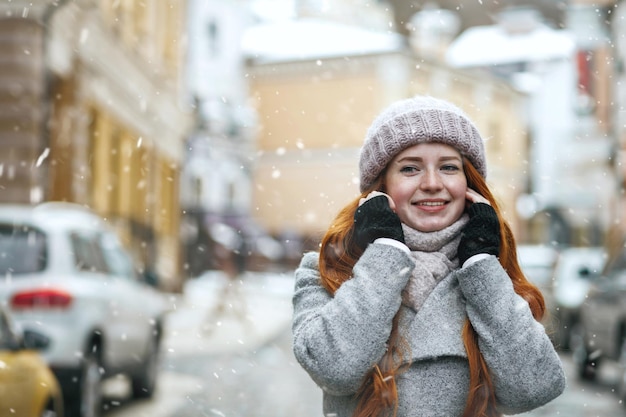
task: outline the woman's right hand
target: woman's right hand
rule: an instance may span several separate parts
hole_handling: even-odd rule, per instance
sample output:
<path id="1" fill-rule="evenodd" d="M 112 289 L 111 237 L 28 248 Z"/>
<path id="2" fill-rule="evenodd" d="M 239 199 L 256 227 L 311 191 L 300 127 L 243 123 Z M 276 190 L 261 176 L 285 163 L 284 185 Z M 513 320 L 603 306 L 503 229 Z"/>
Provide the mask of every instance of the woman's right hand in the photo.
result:
<path id="1" fill-rule="evenodd" d="M 380 195 L 385 196 L 387 197 L 391 210 L 395 212 L 395 203 L 391 197 L 387 194 L 380 191 L 372 191 L 365 197 L 360 199 L 359 202 L 359 206 L 360 206 L 366 201 L 372 198 Z"/>
<path id="2" fill-rule="evenodd" d="M 376 191 L 361 199 L 360 204 L 355 213 L 354 218 L 354 238 L 357 245 L 364 249 L 375 240 L 379 238 L 390 238 L 405 243 L 403 230 L 399 217 L 393 210 L 395 205 L 389 196 L 381 192 Z"/>

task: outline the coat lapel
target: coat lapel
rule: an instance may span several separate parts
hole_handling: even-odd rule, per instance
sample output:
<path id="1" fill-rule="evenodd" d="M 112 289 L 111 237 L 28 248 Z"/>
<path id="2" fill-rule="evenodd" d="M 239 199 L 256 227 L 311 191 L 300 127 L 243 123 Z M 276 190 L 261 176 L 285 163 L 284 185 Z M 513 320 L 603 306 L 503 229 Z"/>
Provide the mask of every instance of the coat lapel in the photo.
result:
<path id="1" fill-rule="evenodd" d="M 465 305 L 456 274 L 452 273 L 443 279 L 433 290 L 417 313 L 413 310 L 403 305 L 400 325 L 400 329 L 407 329 L 403 335 L 410 344 L 411 352 L 411 359 L 414 361 L 431 359 L 443 356 L 454 356 L 467 357 L 462 338 L 462 330 L 466 318 Z"/>

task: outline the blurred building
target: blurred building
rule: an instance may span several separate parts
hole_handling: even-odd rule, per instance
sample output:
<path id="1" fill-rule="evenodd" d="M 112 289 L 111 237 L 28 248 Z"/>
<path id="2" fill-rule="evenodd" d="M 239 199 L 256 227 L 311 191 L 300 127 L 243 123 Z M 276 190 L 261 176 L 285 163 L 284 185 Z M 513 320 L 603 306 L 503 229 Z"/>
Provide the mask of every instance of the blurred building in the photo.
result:
<path id="1" fill-rule="evenodd" d="M 94 0 L 42 0 L 34 2 L 16 0 L 0 4 L 0 46 L 2 53 L 0 70 L 0 202 L 35 203 L 52 200 L 77 202 L 93 209 L 112 224 L 150 272 L 157 275 L 162 288 L 175 289 L 180 285 L 181 251 L 179 240 L 179 180 L 184 140 L 188 131 L 190 118 L 182 100 L 182 66 L 186 41 L 183 32 L 185 0 L 172 0 L 137 2 L 117 2 Z"/>
<path id="2" fill-rule="evenodd" d="M 393 25 L 395 30 L 408 37 L 411 33 L 411 21 L 416 13 L 430 8 L 451 11 L 459 16 L 460 32 L 472 27 L 493 24 L 493 19 L 501 10 L 516 6 L 528 6 L 538 10 L 551 27 L 563 28 L 565 19 L 565 11 L 571 0 L 509 0 L 487 1 L 445 0 L 386 0 L 393 11 Z M 586 3 L 604 3 L 591 0 Z"/>
<path id="3" fill-rule="evenodd" d="M 570 5 L 566 11 L 568 29 L 554 29 L 547 24 L 538 10 L 530 7 L 518 7 L 499 10 L 495 24 L 468 28 L 454 40 L 447 52 L 447 62 L 452 66 L 473 72 L 490 73 L 507 81 L 516 89 L 527 93 L 526 110 L 530 144 L 528 165 L 529 179 L 528 194 L 520 196 L 517 207 L 520 216 L 528 221 L 526 238 L 536 243 L 551 243 L 585 245 L 599 245 L 609 227 L 615 184 L 609 165 L 613 140 L 608 130 L 609 120 L 607 109 L 611 79 L 610 62 L 607 58 L 608 37 L 594 6 Z"/>
<path id="4" fill-rule="evenodd" d="M 181 203 L 183 211 L 182 242 L 185 248 L 185 267 L 187 276 L 197 276 L 206 270 L 232 268 L 229 264 L 234 263 L 237 270 L 260 269 L 282 257 L 283 248 L 251 217 L 252 207 L 253 170 L 256 152 L 254 140 L 257 128 L 257 116 L 250 103 L 245 61 L 240 42 L 243 34 L 254 18 L 249 1 L 189 0 L 187 26 L 189 40 L 186 85 L 188 98 L 195 103 L 194 126 L 186 145 L 181 182 Z"/>
<path id="5" fill-rule="evenodd" d="M 358 153 L 366 131 L 375 116 L 391 102 L 418 94 L 427 94 L 447 99 L 459 105 L 474 119 L 485 138 L 490 170 L 488 178 L 502 203 L 512 224 L 516 227 L 515 201 L 520 194 L 525 192 L 527 183 L 527 136 L 522 108 L 523 95 L 498 78 L 488 74 L 471 75 L 443 64 L 433 56 L 413 50 L 405 38 L 395 32 L 379 31 L 310 18 L 250 28 L 244 39 L 249 57 L 247 73 L 259 120 L 258 150 L 254 176 L 255 180 L 254 195 L 255 217 L 275 235 L 289 231 L 300 233 L 307 237 L 310 245 L 314 246 L 340 209 L 358 195 Z"/>
<path id="6" fill-rule="evenodd" d="M 615 239 L 621 244 L 626 233 L 626 172 L 624 158 L 626 147 L 626 65 L 626 2 L 622 0 L 584 0 L 566 1 L 512 0 L 497 2 L 463 2 L 458 0 L 416 1 L 390 0 L 394 11 L 394 22 L 398 31 L 409 34 L 411 30 L 411 21 L 416 12 L 427 10 L 435 4 L 448 12 L 459 12 L 461 29 L 471 33 L 476 27 L 489 28 L 507 23 L 502 20 L 494 25 L 494 16 L 507 17 L 500 13 L 515 8 L 531 8 L 540 12 L 542 31 L 560 32 L 570 37 L 574 48 L 563 48 L 551 58 L 506 64 L 483 61 L 483 69 L 516 78 L 515 84 L 523 83 L 528 94 L 529 137 L 534 147 L 529 163 L 542 165 L 533 174 L 529 190 L 535 195 L 523 196 L 519 204 L 522 217 L 528 218 L 528 228 L 525 238 L 534 241 L 583 245 L 609 243 Z M 495 47 L 492 40 L 478 44 L 482 52 L 489 52 Z M 521 52 L 510 44 L 510 48 L 504 56 Z M 534 52 L 550 45 L 539 41 Z"/>
<path id="7" fill-rule="evenodd" d="M 339 13 L 330 13 L 330 19 L 320 10 L 294 8 L 293 19 L 252 28 L 245 36 L 257 45 L 246 50 L 249 55 L 248 80 L 259 112 L 260 130 L 254 194 L 255 214 L 274 234 L 286 229 L 300 230 L 310 236 L 323 231 L 338 208 L 347 202 L 357 188 L 356 156 L 369 121 L 390 101 L 417 93 L 426 93 L 450 99 L 463 107 L 477 122 L 487 140 L 490 179 L 521 241 L 582 245 L 602 244 L 616 217 L 622 217 L 617 196 L 623 194 L 613 169 L 615 140 L 623 107 L 612 107 L 615 69 L 614 49 L 609 32 L 610 21 L 619 23 L 617 2 L 542 2 L 521 1 L 461 8 L 444 1 L 448 8 L 439 8 L 435 2 L 411 2 L 411 11 L 397 12 L 407 5 L 395 5 L 395 28 L 384 15 L 373 13 L 392 30 L 382 30 L 383 24 L 360 25 L 355 13 L 342 21 Z M 478 27 L 471 24 L 473 12 L 490 21 Z M 355 4 L 346 0 L 342 5 L 349 8 Z"/>

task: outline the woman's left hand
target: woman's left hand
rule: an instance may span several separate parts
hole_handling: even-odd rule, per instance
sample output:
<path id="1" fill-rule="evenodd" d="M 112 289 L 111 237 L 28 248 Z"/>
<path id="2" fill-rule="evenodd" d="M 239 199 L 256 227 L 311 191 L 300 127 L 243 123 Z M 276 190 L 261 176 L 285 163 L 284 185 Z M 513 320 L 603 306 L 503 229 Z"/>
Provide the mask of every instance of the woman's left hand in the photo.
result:
<path id="1" fill-rule="evenodd" d="M 474 190 L 468 189 L 466 196 L 469 206 L 467 211 L 470 218 L 468 222 L 463 229 L 463 233 L 458 250 L 458 256 L 461 264 L 471 257 L 478 254 L 491 254 L 497 256 L 499 255 L 500 238 L 500 226 L 498 217 L 496 212 L 487 199 Z"/>
<path id="2" fill-rule="evenodd" d="M 472 189 L 468 188 L 466 192 L 466 199 L 468 200 L 469 204 L 476 203 L 482 203 L 490 205 L 489 201 L 479 193 Z"/>

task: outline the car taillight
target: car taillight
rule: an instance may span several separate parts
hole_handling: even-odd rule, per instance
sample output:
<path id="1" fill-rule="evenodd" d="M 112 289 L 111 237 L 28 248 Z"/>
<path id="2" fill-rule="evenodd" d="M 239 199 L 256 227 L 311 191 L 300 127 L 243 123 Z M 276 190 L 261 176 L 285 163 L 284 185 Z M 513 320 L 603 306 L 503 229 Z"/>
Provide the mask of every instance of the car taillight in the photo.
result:
<path id="1" fill-rule="evenodd" d="M 51 289 L 39 289 L 25 292 L 21 292 L 14 295 L 11 300 L 11 306 L 16 309 L 37 308 L 66 308 L 71 304 L 72 298 L 71 294 L 61 290 Z"/>

